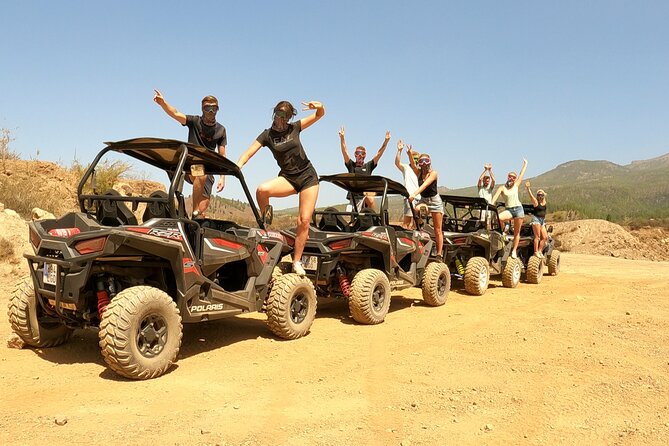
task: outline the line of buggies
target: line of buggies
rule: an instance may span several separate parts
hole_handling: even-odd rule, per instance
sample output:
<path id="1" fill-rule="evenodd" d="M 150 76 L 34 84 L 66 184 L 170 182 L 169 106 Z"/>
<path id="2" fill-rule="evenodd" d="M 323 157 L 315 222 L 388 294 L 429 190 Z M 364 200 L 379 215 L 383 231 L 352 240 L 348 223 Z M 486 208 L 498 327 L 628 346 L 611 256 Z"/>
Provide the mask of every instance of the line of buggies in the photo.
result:
<path id="1" fill-rule="evenodd" d="M 516 287 L 524 270 L 528 281 L 537 284 L 543 275 L 544 261 L 533 255 L 532 233 L 523 228 L 518 259 L 510 259 L 510 242 L 500 230 L 496 210 L 480 199 L 444 196 L 447 214 L 443 226 L 445 244 L 443 258 L 434 257 L 434 228 L 415 214 L 416 230 L 393 224 L 387 211 L 389 200 L 406 200 L 409 195 L 403 185 L 381 176 L 333 175 L 320 178 L 355 194 L 371 192 L 379 196 L 379 210 L 325 208 L 314 213 L 302 261 L 307 273 L 306 278 L 290 272 L 290 263 L 281 260 L 292 253 L 296 231 L 268 231 L 237 165 L 207 149 L 179 141 L 153 138 L 140 138 L 110 143 L 99 153 L 81 179 L 77 191 L 80 210 L 56 219 L 30 222 L 29 237 L 34 253 L 25 253 L 30 274 L 16 289 L 10 298 L 8 314 L 13 331 L 30 346 L 51 347 L 69 341 L 74 329 L 96 329 L 103 358 L 112 371 L 130 379 L 146 379 L 163 375 L 176 360 L 180 348 L 184 323 L 199 323 L 250 312 L 265 312 L 269 329 L 283 339 L 296 339 L 306 334 L 314 321 L 318 297 L 345 298 L 353 319 L 367 325 L 384 321 L 393 291 L 420 286 L 425 303 L 434 307 L 445 304 L 453 278 L 464 281 L 465 291 L 478 295 L 485 293 L 491 275 L 501 275 L 504 286 Z M 255 219 L 255 228 L 227 220 L 189 217 L 182 189 L 189 175 L 224 175 L 238 180 Z M 98 191 L 96 173 L 107 155 L 127 156 L 166 173 L 169 189 L 136 196 L 123 196 L 115 190 Z M 549 237 L 544 253 L 549 274 L 559 273 L 559 254 Z"/>

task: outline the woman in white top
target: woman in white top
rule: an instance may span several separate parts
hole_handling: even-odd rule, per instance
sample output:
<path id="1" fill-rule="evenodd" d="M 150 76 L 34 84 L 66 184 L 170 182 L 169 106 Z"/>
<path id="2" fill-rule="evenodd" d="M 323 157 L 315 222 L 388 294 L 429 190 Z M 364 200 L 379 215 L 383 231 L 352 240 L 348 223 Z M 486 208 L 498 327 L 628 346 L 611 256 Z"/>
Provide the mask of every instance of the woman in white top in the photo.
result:
<path id="1" fill-rule="evenodd" d="M 401 154 L 405 147 L 403 141 L 400 139 L 397 144 L 397 152 L 395 160 L 395 164 L 402 173 L 403 175 L 404 185 L 410 195 L 419 187 L 417 177 L 410 164 L 404 164 L 400 162 Z M 410 229 L 414 227 L 414 218 L 413 213 L 409 205 L 407 200 L 404 200 L 403 227 L 407 229 Z M 417 163 L 419 158 L 418 154 L 413 153 L 415 163 Z M 416 195 L 416 199 L 420 200 L 420 195 Z M 407 155 L 410 156 L 410 150 L 407 150 Z"/>
<path id="2" fill-rule="evenodd" d="M 518 196 L 519 190 L 519 185 L 522 184 L 522 180 L 527 166 L 527 160 L 523 158 L 523 165 L 519 175 L 514 172 L 509 172 L 507 178 L 507 182 L 498 188 L 491 202 L 495 204 L 500 195 L 504 195 L 505 205 L 505 210 L 499 214 L 499 218 L 502 228 L 511 220 L 513 220 L 514 234 L 513 248 L 511 255 L 512 258 L 517 258 L 516 252 L 519 242 L 519 236 L 524 216 L 523 206 Z"/>

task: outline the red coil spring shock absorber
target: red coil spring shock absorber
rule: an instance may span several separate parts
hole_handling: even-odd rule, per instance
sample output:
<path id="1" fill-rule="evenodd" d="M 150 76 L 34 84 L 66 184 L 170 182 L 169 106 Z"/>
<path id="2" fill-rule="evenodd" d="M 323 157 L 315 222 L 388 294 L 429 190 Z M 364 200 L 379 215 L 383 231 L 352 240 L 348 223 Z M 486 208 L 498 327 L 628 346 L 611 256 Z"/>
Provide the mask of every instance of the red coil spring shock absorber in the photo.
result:
<path id="1" fill-rule="evenodd" d="M 100 319 L 102 319 L 104 311 L 106 307 L 110 302 L 109 293 L 105 290 L 101 290 L 103 291 L 97 291 L 97 297 L 98 301 L 97 306 Z"/>
<path id="2" fill-rule="evenodd" d="M 351 285 L 350 281 L 340 266 L 337 266 L 337 275 L 339 282 L 340 287 L 344 296 L 349 297 L 351 292 Z"/>

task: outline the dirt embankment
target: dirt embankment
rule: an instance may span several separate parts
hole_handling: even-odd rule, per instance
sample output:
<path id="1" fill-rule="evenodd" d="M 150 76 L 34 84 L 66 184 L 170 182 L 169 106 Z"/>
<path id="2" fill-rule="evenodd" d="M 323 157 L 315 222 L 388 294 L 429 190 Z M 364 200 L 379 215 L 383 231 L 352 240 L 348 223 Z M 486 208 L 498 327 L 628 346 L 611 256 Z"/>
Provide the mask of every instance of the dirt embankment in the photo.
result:
<path id="1" fill-rule="evenodd" d="M 603 220 L 587 219 L 552 224 L 554 228 L 553 235 L 560 250 L 567 252 L 602 255 L 636 260 L 641 259 L 660 261 L 669 261 L 669 231 L 661 228 L 642 228 L 637 230 L 629 231 L 617 224 Z"/>

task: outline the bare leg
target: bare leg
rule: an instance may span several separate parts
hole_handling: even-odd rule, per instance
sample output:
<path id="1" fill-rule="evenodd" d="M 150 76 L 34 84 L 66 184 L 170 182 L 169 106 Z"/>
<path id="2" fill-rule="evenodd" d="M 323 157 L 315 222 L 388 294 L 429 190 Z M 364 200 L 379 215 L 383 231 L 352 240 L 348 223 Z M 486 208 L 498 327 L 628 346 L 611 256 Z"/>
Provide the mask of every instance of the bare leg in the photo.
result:
<path id="1" fill-rule="evenodd" d="M 292 185 L 283 177 L 278 177 L 261 184 L 256 191 L 256 197 L 261 214 L 262 214 L 269 203 L 270 197 L 285 197 L 296 194 L 296 192 Z"/>
<path id="2" fill-rule="evenodd" d="M 406 229 L 412 229 L 413 227 L 413 217 L 409 216 L 404 216 L 403 218 L 403 222 L 402 226 Z"/>
<path id="3" fill-rule="evenodd" d="M 512 252 L 515 253 L 519 244 L 519 236 L 523 220 L 522 216 L 521 218 L 515 218 L 513 219 L 514 229 L 514 235 L 513 248 Z"/>
<path id="4" fill-rule="evenodd" d="M 542 253 L 546 242 L 548 238 L 548 234 L 545 225 L 541 225 L 541 239 L 539 243 L 539 249 Z"/>
<path id="5" fill-rule="evenodd" d="M 541 225 L 537 224 L 531 224 L 532 228 L 534 237 L 533 239 L 534 247 L 534 252 L 537 253 L 541 252 L 540 249 L 540 244 L 539 242 L 542 236 L 541 233 Z"/>
<path id="6" fill-rule="evenodd" d="M 209 203 L 209 199 L 203 197 L 204 186 L 207 178 L 206 176 L 202 176 L 194 177 L 191 176 L 192 186 L 193 186 L 192 197 L 193 197 L 192 204 L 193 211 L 198 211 L 201 215 L 208 207 Z"/>
<path id="7" fill-rule="evenodd" d="M 305 244 L 308 237 L 309 222 L 311 221 L 318 195 L 319 189 L 319 185 L 317 184 L 302 190 L 299 194 L 299 214 L 297 220 L 297 231 L 293 255 L 293 260 L 298 261 L 301 259 Z"/>
<path id="8" fill-rule="evenodd" d="M 443 214 L 439 212 L 431 212 L 433 223 L 437 247 L 437 256 L 440 257 L 442 256 L 443 246 L 443 232 L 442 228 Z"/>

